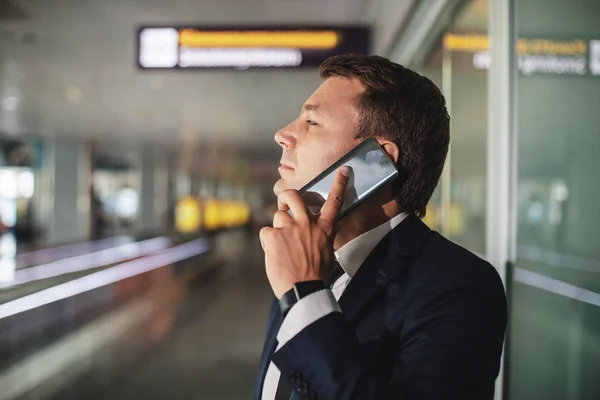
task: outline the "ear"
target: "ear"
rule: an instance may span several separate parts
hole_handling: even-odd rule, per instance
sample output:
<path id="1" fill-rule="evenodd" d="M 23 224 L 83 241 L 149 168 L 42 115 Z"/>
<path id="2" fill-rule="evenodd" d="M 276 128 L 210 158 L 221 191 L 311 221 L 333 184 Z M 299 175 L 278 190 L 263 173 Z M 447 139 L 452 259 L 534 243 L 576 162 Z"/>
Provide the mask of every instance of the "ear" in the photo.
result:
<path id="1" fill-rule="evenodd" d="M 397 144 L 392 141 L 384 139 L 378 138 L 377 139 L 378 143 L 380 144 L 388 155 L 394 162 L 397 165 L 400 158 L 400 150 Z"/>

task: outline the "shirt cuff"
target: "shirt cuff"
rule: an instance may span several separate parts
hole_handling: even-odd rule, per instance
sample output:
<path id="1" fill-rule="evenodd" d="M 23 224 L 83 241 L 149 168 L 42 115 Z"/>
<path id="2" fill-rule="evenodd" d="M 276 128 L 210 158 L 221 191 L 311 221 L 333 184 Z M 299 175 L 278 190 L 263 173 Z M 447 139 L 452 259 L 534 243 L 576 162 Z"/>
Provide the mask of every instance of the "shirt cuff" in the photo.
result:
<path id="1" fill-rule="evenodd" d="M 339 305 L 330 289 L 324 289 L 311 294 L 299 300 L 289 311 L 281 326 L 277 336 L 278 345 L 277 350 L 282 347 L 295 336 L 307 327 L 321 318 L 333 312 L 341 312 Z"/>

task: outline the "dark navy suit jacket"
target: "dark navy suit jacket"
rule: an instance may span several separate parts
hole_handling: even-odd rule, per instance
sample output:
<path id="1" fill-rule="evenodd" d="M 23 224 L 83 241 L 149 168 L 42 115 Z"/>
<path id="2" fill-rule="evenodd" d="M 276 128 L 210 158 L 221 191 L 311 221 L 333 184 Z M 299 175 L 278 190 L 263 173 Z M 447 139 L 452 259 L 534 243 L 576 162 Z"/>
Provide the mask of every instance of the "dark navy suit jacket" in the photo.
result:
<path id="1" fill-rule="evenodd" d="M 493 398 L 495 380 L 498 375 L 507 319 L 506 297 L 500 277 L 490 264 L 431 230 L 417 216 L 409 216 L 380 242 L 353 277 L 339 301 L 343 313 L 334 312 L 311 324 L 275 353 L 277 335 L 282 319 L 275 300 L 268 319 L 267 334 L 253 399 L 260 400 L 266 371 L 271 359 L 292 384 L 295 399 L 362 400 L 370 399 L 427 400 L 441 399 L 484 400 Z"/>

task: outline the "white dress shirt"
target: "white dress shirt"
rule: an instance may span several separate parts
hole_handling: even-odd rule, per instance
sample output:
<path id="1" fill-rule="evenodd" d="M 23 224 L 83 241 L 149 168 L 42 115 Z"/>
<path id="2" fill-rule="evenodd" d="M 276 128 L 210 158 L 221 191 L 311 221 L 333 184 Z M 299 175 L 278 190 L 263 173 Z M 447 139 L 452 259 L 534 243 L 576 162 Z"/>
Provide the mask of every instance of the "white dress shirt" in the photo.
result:
<path id="1" fill-rule="evenodd" d="M 407 217 L 408 213 L 401 213 L 377 227 L 355 238 L 336 251 L 335 255 L 344 273 L 334 284 L 331 289 L 325 289 L 311 294 L 298 301 L 289 311 L 281 326 L 277 336 L 278 345 L 276 351 L 304 329 L 319 319 L 333 312 L 341 312 L 338 301 L 351 280 L 365 260 L 383 238 Z M 275 398 L 280 377 L 280 370 L 271 362 L 266 373 L 261 400 L 274 400 Z"/>

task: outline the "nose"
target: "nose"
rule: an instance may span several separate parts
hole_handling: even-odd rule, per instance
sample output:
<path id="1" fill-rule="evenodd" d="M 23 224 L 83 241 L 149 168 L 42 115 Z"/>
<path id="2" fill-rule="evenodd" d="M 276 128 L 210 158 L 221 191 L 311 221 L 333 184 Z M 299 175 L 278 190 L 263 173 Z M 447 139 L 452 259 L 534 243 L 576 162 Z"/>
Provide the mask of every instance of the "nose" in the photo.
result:
<path id="1" fill-rule="evenodd" d="M 277 143 L 284 149 L 290 149 L 295 147 L 296 141 L 296 136 L 291 128 L 292 128 L 292 123 L 280 130 L 276 133 L 274 138 Z"/>

